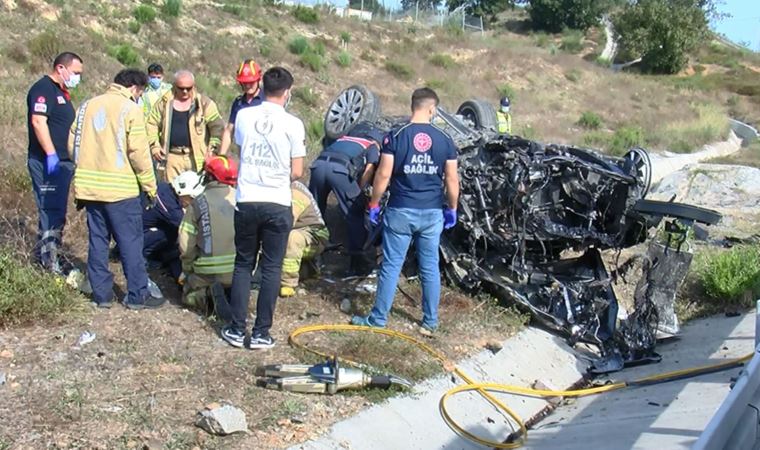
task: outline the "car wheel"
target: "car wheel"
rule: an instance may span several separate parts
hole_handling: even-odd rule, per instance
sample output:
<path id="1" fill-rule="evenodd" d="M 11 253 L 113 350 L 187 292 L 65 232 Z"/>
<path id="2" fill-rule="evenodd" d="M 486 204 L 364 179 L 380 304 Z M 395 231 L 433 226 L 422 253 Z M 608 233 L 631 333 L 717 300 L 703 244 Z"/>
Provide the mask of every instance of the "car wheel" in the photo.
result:
<path id="1" fill-rule="evenodd" d="M 353 85 L 339 93 L 331 103 L 325 115 L 324 126 L 325 135 L 330 139 L 337 139 L 343 136 L 347 133 L 358 123 L 366 121 L 374 123 L 380 114 L 380 108 L 379 99 L 366 87 L 362 85 Z"/>
<path id="2" fill-rule="evenodd" d="M 498 124 L 496 115 L 496 111 L 491 104 L 483 100 L 476 99 L 472 99 L 466 101 L 460 105 L 457 111 L 457 114 L 463 116 L 466 121 L 470 122 L 475 129 L 487 129 L 495 131 L 498 131 Z"/>
<path id="3" fill-rule="evenodd" d="M 642 187 L 642 197 L 646 196 L 650 188 L 652 176 L 652 166 L 650 158 L 647 151 L 644 148 L 636 147 L 631 149 L 624 155 L 624 159 L 629 160 L 635 168 L 636 172 L 636 177 Z"/>

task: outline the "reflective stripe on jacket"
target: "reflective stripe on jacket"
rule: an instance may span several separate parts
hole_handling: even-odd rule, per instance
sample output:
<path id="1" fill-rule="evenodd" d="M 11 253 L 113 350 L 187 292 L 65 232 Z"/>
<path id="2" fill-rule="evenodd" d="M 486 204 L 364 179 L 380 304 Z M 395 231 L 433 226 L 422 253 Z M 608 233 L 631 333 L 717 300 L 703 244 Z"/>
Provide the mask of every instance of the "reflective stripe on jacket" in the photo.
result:
<path id="1" fill-rule="evenodd" d="M 192 156 L 198 168 L 202 167 L 207 149 L 215 149 L 219 147 L 225 124 L 214 101 L 204 95 L 196 92 L 189 113 L 190 146 L 192 150 Z M 152 107 L 147 123 L 147 133 L 151 149 L 158 147 L 162 148 L 165 154 L 168 154 L 170 138 L 174 95 L 170 89 Z"/>
<path id="2" fill-rule="evenodd" d="M 173 88 L 171 84 L 162 82 L 158 89 L 154 89 L 149 85 L 145 90 L 140 99 L 139 103 L 143 109 L 144 115 L 146 122 L 150 114 L 152 108 L 160 98 Z"/>
<path id="3" fill-rule="evenodd" d="M 232 187 L 216 182 L 210 182 L 201 195 L 194 199 L 187 209 L 180 225 L 178 241 L 181 254 L 182 270 L 187 274 L 194 273 L 200 275 L 231 275 L 234 268 L 235 253 L 234 236 L 234 225 L 235 191 Z"/>
<path id="4" fill-rule="evenodd" d="M 154 196 L 157 188 L 147 139 L 144 120 L 141 108 L 134 102 L 128 89 L 113 83 L 105 94 L 92 98 L 80 107 L 70 130 L 68 146 L 70 154 L 76 165 L 74 177 L 74 195 L 76 199 L 106 202 L 114 202 L 139 196 L 140 190 Z"/>
<path id="5" fill-rule="evenodd" d="M 502 134 L 512 134 L 512 118 L 510 113 L 505 113 L 501 111 L 497 111 L 498 132 Z"/>

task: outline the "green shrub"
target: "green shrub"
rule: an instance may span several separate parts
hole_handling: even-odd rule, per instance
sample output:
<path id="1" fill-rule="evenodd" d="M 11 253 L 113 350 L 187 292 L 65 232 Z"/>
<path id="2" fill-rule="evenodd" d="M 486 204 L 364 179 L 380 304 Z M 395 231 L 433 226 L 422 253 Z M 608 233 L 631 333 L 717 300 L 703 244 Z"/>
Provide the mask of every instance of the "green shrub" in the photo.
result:
<path id="1" fill-rule="evenodd" d="M 141 26 L 140 22 L 139 22 L 135 20 L 131 20 L 128 24 L 128 29 L 131 33 L 136 34 L 140 32 Z"/>
<path id="2" fill-rule="evenodd" d="M 625 126 L 616 130 L 611 139 L 608 149 L 609 153 L 617 156 L 621 156 L 627 152 L 632 147 L 643 145 L 645 142 L 644 131 L 641 127 L 635 126 Z"/>
<path id="3" fill-rule="evenodd" d="M 760 246 L 753 246 L 737 246 L 725 251 L 710 251 L 698 253 L 695 262 L 695 271 L 698 279 L 706 294 L 716 300 L 732 303 L 741 303 L 746 297 L 746 293 L 760 293 Z M 746 303 L 742 306 L 752 307 L 752 303 Z M 749 300 L 755 298 L 750 295 Z"/>
<path id="4" fill-rule="evenodd" d="M 313 52 L 320 56 L 324 57 L 326 54 L 326 48 L 324 42 L 320 41 L 317 41 L 312 47 Z"/>
<path id="5" fill-rule="evenodd" d="M 509 84 L 505 83 L 498 86 L 497 90 L 500 97 L 507 97 L 513 105 L 516 97 L 516 94 L 513 88 Z"/>
<path id="6" fill-rule="evenodd" d="M 293 89 L 292 93 L 293 97 L 307 106 L 312 107 L 316 106 L 319 101 L 319 97 L 311 88 L 307 87 L 300 87 Z"/>
<path id="7" fill-rule="evenodd" d="M 578 53 L 583 50 L 583 38 L 584 36 L 582 32 L 577 30 L 564 30 L 560 46 L 560 49 L 566 52 L 571 53 Z"/>
<path id="8" fill-rule="evenodd" d="M 16 325 L 28 324 L 41 321 L 57 321 L 83 312 L 86 301 L 81 295 L 67 286 L 62 278 L 23 263 L 9 250 L 0 248 L 0 285 L 3 289 L 0 293 L 0 328 Z"/>
<path id="9" fill-rule="evenodd" d="M 597 24 L 602 15 L 609 10 L 613 2 L 597 0 L 530 0 L 528 10 L 533 28 L 554 32 L 558 32 L 565 28 L 585 30 Z"/>
<path id="10" fill-rule="evenodd" d="M 346 45 L 350 42 L 351 38 L 350 33 L 346 31 L 344 31 L 340 33 L 340 39 L 343 44 Z"/>
<path id="11" fill-rule="evenodd" d="M 301 55 L 300 61 L 301 65 L 310 68 L 314 72 L 319 72 L 325 65 L 324 58 L 320 55 L 311 51 L 307 51 Z"/>
<path id="12" fill-rule="evenodd" d="M 306 126 L 306 133 L 307 147 L 309 151 L 319 151 L 321 148 L 321 142 L 324 135 L 324 123 L 322 118 L 313 118 L 308 120 Z"/>
<path id="13" fill-rule="evenodd" d="M 162 11 L 164 15 L 170 18 L 178 18 L 181 12 L 182 4 L 181 0 L 164 0 L 164 5 L 163 3 Z"/>
<path id="14" fill-rule="evenodd" d="M 293 9 L 292 13 L 295 18 L 300 21 L 307 24 L 315 24 L 319 22 L 319 17 L 318 13 L 315 8 L 310 8 L 299 5 Z"/>
<path id="15" fill-rule="evenodd" d="M 344 51 L 341 51 L 336 57 L 336 61 L 339 66 L 342 67 L 347 68 L 345 67 L 350 67 L 351 63 L 351 56 L 348 52 Z"/>
<path id="16" fill-rule="evenodd" d="M 3 54 L 10 59 L 15 62 L 19 64 L 24 64 L 28 62 L 28 58 L 27 52 L 22 43 L 16 42 L 9 46 L 4 49 Z"/>
<path id="17" fill-rule="evenodd" d="M 156 17 L 156 10 L 151 6 L 142 4 L 134 8 L 133 12 L 133 16 L 135 20 L 141 24 L 146 24 L 154 21 Z"/>
<path id="18" fill-rule="evenodd" d="M 115 59 L 125 66 L 135 66 L 139 61 L 140 57 L 138 52 L 128 43 L 124 43 L 113 46 L 109 49 L 108 54 Z"/>
<path id="19" fill-rule="evenodd" d="M 288 45 L 288 48 L 291 53 L 298 55 L 302 55 L 310 50 L 310 45 L 308 39 L 303 36 L 297 36 L 291 40 Z"/>
<path id="20" fill-rule="evenodd" d="M 728 133 L 729 127 L 728 117 L 722 109 L 712 104 L 698 104 L 692 106 L 698 117 L 694 119 L 671 123 L 662 129 L 657 130 L 656 137 L 658 144 L 674 152 L 687 153 L 700 149 L 702 145 L 725 139 Z"/>
<path id="21" fill-rule="evenodd" d="M 273 48 L 272 40 L 268 37 L 264 37 L 260 38 L 258 42 L 259 46 L 259 52 L 262 57 L 269 57 L 272 53 Z"/>
<path id="22" fill-rule="evenodd" d="M 551 37 L 551 36 L 544 32 L 539 32 L 534 34 L 534 38 L 535 44 L 536 46 L 544 48 L 549 46 L 553 41 Z"/>
<path id="23" fill-rule="evenodd" d="M 432 65 L 446 69 L 451 69 L 457 65 L 456 61 L 450 56 L 446 54 L 442 54 L 438 53 L 431 56 L 429 60 Z"/>
<path id="24" fill-rule="evenodd" d="M 573 82 L 577 82 L 581 79 L 582 75 L 582 73 L 577 69 L 572 69 L 564 73 L 565 78 L 569 81 Z"/>
<path id="25" fill-rule="evenodd" d="M 386 61 L 385 65 L 385 69 L 393 75 L 398 78 L 402 80 L 411 80 L 414 76 L 414 70 L 409 66 L 405 64 L 399 62 L 391 61 Z"/>
<path id="26" fill-rule="evenodd" d="M 439 90 L 443 89 L 446 85 L 446 83 L 444 80 L 436 79 L 428 79 L 430 80 L 426 80 L 425 86 L 430 88 L 434 90 Z"/>
<path id="27" fill-rule="evenodd" d="M 581 116 L 577 122 L 577 125 L 587 129 L 594 130 L 598 129 L 601 125 L 602 121 L 601 117 L 597 114 L 591 111 L 583 112 Z"/>
<path id="28" fill-rule="evenodd" d="M 232 15 L 237 16 L 239 17 L 243 15 L 243 6 L 239 4 L 231 3 L 225 3 L 222 7 L 222 11 L 223 11 Z"/>
<path id="29" fill-rule="evenodd" d="M 59 36 L 53 30 L 47 30 L 38 34 L 29 41 L 28 46 L 30 52 L 32 56 L 41 60 L 46 63 L 52 63 L 55 58 L 63 49 Z"/>

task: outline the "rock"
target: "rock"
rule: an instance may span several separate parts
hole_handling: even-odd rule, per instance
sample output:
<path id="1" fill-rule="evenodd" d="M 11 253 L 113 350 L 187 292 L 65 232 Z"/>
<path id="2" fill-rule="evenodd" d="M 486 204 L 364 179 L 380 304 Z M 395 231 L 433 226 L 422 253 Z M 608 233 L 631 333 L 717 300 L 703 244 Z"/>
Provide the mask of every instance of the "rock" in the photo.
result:
<path id="1" fill-rule="evenodd" d="M 0 372 L 0 386 L 4 385 L 6 382 L 6 376 L 4 372 Z"/>
<path id="2" fill-rule="evenodd" d="M 245 413 L 241 410 L 231 405 L 226 404 L 221 406 L 217 404 L 210 404 L 205 407 L 204 410 L 199 412 L 196 419 L 195 425 L 201 428 L 210 434 L 221 435 L 227 435 L 238 432 L 248 432 Z"/>
<path id="3" fill-rule="evenodd" d="M 341 300 L 340 307 L 339 306 L 340 311 L 346 314 L 350 314 L 352 310 L 352 303 L 350 299 L 349 298 L 345 298 Z"/>
<path id="4" fill-rule="evenodd" d="M 4 351 L 0 351 L 0 358 L 11 359 L 14 357 L 14 353 L 12 351 L 8 350 L 2 350 Z"/>

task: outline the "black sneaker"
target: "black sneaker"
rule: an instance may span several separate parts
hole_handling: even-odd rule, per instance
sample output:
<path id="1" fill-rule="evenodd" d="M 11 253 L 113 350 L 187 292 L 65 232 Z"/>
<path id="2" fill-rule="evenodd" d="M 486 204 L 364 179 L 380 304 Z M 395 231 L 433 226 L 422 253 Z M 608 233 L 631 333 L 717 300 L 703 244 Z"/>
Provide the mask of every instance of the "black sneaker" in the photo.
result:
<path id="1" fill-rule="evenodd" d="M 239 331 L 231 326 L 226 326 L 221 329 L 220 336 L 221 334 L 222 339 L 234 347 L 239 348 L 244 348 L 245 334 Z"/>
<path id="2" fill-rule="evenodd" d="M 110 309 L 114 303 L 111 301 L 97 302 L 93 300 L 91 303 L 98 308 L 106 309 Z"/>
<path id="3" fill-rule="evenodd" d="M 124 302 L 124 306 L 128 308 L 133 310 L 150 309 L 155 309 L 159 308 L 165 304 L 166 300 L 165 298 L 157 298 L 149 296 L 142 302 L 138 303 L 128 302 Z"/>
<path id="4" fill-rule="evenodd" d="M 275 342 L 273 338 L 269 335 L 264 336 L 262 335 L 255 335 L 257 336 L 252 336 L 248 348 L 251 349 L 270 349 L 275 346 Z"/>

